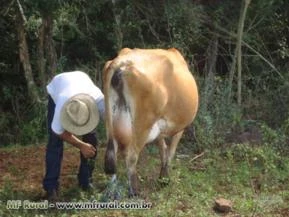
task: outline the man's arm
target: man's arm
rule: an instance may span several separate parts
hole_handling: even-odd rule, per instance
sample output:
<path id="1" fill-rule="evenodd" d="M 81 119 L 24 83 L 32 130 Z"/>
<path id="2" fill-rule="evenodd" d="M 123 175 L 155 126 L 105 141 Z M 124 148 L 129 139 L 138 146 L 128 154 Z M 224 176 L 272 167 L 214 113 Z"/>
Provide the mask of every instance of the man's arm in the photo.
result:
<path id="1" fill-rule="evenodd" d="M 94 157 L 96 153 L 96 148 L 91 145 L 92 144 L 86 143 L 84 142 L 79 139 L 74 135 L 66 131 L 63 132 L 63 133 L 59 135 L 61 139 L 67 142 L 75 147 L 79 148 L 81 152 L 84 156 L 84 157 L 89 158 Z"/>

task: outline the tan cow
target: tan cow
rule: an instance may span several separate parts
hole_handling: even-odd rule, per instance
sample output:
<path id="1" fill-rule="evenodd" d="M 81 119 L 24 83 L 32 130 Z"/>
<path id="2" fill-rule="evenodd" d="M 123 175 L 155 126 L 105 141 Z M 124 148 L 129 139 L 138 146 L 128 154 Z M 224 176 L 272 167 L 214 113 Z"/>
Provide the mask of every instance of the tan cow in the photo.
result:
<path id="1" fill-rule="evenodd" d="M 196 83 L 184 59 L 178 50 L 173 48 L 168 50 L 158 49 L 134 49 L 124 48 L 119 53 L 117 57 L 105 64 L 103 76 L 106 113 L 106 125 L 108 141 L 105 159 L 105 172 L 108 174 L 116 174 L 116 154 L 118 149 L 124 152 L 125 156 L 128 173 L 129 195 L 133 196 L 138 194 L 138 183 L 136 171 L 136 166 L 140 152 L 146 144 L 154 140 L 158 141 L 161 159 L 161 166 L 160 177 L 168 177 L 168 167 L 172 159 L 185 127 L 192 123 L 196 115 L 198 107 L 198 92 Z M 171 137 L 171 142 L 167 145 L 164 138 Z"/>

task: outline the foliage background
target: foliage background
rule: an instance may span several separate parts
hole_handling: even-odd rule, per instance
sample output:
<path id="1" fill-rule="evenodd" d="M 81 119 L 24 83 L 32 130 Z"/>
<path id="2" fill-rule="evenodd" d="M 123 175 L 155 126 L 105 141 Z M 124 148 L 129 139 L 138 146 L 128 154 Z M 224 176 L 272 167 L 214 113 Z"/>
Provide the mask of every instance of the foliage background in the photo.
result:
<path id="1" fill-rule="evenodd" d="M 285 0 L 255 0 L 250 3 L 245 20 L 242 41 L 242 103 L 237 104 L 237 76 L 234 69 L 234 64 L 239 18 L 245 1 L 217 0 L 164 0 L 160 1 L 104 0 L 71 0 L 12 0 L 2 2 L 0 25 L 0 81 L 1 85 L 0 120 L 0 136 L 1 146 L 18 143 L 22 145 L 42 142 L 46 135 L 46 95 L 45 86 L 53 75 L 63 71 L 82 70 L 88 73 L 98 85 L 102 87 L 101 72 L 105 61 L 114 57 L 121 47 L 160 48 L 176 47 L 183 53 L 198 83 L 201 100 L 200 108 L 193 132 L 198 140 L 196 151 L 213 146 L 220 146 L 230 137 L 236 138 L 244 133 L 251 133 L 256 127 L 263 138 L 274 137 L 279 148 L 288 149 L 289 107 L 288 89 L 289 85 L 289 37 L 288 13 L 289 2 Z M 19 33 L 23 29 L 28 47 L 27 52 L 32 75 L 29 79 L 26 75 L 26 71 L 20 58 L 21 48 Z M 234 75 L 230 89 L 230 77 L 233 70 Z M 39 101 L 33 96 L 33 91 L 39 96 Z M 32 80 L 35 90 L 29 86 Z M 191 137 L 189 132 L 187 138 Z"/>

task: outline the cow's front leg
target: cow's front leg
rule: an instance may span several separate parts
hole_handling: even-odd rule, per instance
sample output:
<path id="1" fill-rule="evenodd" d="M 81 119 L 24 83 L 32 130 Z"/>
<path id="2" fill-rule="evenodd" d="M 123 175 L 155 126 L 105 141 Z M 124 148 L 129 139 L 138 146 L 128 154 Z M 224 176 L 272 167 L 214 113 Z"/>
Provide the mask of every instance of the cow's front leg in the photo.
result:
<path id="1" fill-rule="evenodd" d="M 139 182 L 138 177 L 136 171 L 136 167 L 138 159 L 139 153 L 135 150 L 128 150 L 126 154 L 126 163 L 128 175 L 128 182 L 129 190 L 128 188 L 129 197 L 139 196 Z"/>

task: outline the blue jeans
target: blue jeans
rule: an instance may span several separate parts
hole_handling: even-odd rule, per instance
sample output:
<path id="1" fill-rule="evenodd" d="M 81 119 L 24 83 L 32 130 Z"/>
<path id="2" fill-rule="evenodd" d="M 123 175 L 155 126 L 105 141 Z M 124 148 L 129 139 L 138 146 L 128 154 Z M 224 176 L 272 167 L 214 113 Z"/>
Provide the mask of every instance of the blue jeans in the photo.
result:
<path id="1" fill-rule="evenodd" d="M 48 112 L 47 116 L 48 126 L 48 142 L 46 150 L 46 172 L 45 176 L 43 180 L 43 188 L 47 191 L 58 190 L 59 186 L 59 179 L 61 168 L 61 164 L 63 156 L 63 142 L 61 138 L 51 130 L 51 124 L 54 116 L 55 104 L 53 100 L 49 95 L 48 100 Z M 92 178 L 92 174 L 94 167 L 96 155 L 92 158 L 88 160 L 92 162 L 89 162 L 80 152 L 80 158 L 81 160 L 78 175 L 78 179 L 80 187 L 84 188 L 88 188 Z M 81 136 L 83 141 L 92 145 L 96 148 L 98 144 L 95 132 Z"/>

